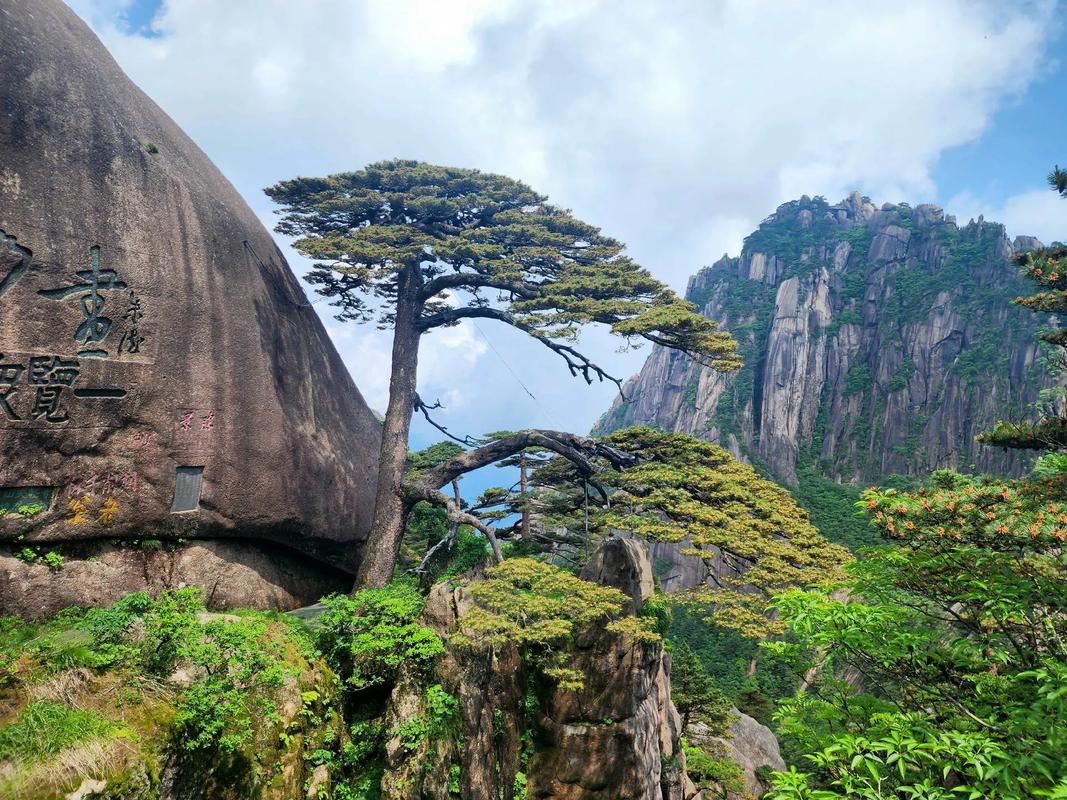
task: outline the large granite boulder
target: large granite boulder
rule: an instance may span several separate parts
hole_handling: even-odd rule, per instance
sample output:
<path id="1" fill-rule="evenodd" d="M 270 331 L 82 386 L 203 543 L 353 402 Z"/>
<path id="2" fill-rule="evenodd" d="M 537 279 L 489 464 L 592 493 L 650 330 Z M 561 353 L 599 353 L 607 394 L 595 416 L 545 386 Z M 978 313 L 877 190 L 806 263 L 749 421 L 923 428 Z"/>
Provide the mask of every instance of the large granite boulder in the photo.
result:
<path id="1" fill-rule="evenodd" d="M 62 550 L 63 543 L 103 540 L 233 540 L 207 558 L 186 559 L 185 583 L 207 583 L 219 575 L 215 556 L 226 552 L 251 570 L 292 553 L 350 574 L 356 568 L 372 510 L 380 429 L 273 240 L 231 185 L 174 122 L 130 82 L 87 26 L 59 0 L 0 0 L 0 348 L 0 509 L 0 543 Z M 310 601 L 297 586 L 284 586 L 285 567 L 264 569 L 266 583 L 280 586 L 268 606 Z M 0 579 L 34 592 L 31 573 L 14 564 Z M 212 568 L 198 576 L 195 565 L 209 562 Z M 76 581 L 69 600 L 80 601 Z M 243 548 L 264 552 L 235 556 Z"/>

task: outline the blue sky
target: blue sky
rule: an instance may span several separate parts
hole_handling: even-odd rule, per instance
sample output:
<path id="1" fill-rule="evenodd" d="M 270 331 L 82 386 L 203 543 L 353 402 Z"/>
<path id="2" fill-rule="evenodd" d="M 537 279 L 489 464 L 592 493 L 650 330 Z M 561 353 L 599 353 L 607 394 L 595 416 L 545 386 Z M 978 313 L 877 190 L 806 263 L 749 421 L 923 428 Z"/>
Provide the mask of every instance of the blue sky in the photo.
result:
<path id="1" fill-rule="evenodd" d="M 242 193 L 267 226 L 273 225 L 272 207 L 261 189 L 280 179 L 355 169 L 381 158 L 406 157 L 501 172 L 524 180 L 629 245 L 632 255 L 680 291 L 691 273 L 729 252 L 778 204 L 804 193 L 838 199 L 855 188 L 881 202 L 938 202 L 962 221 L 979 214 L 1006 223 L 1010 233 L 1062 239 L 1067 207 L 1045 188 L 1045 176 L 1054 163 L 1067 163 L 1062 134 L 1067 114 L 1067 12 L 1056 2 L 890 0 L 858 4 L 683 0 L 655 4 L 630 0 L 396 0 L 387 4 L 358 0 L 68 0 L 95 30 L 127 73 L 191 135 Z M 423 397 L 444 402 L 441 420 L 461 434 L 538 426 L 585 432 L 614 397 L 611 385 L 588 387 L 571 377 L 546 349 L 490 322 L 436 332 L 424 342 L 419 382 Z M 320 302 L 322 317 L 359 386 L 373 407 L 385 406 L 389 340 L 379 332 L 336 324 Z M 611 338 L 593 331 L 583 346 L 621 377 L 639 370 L 645 351 L 618 353 Z M 412 444 L 419 447 L 440 437 L 416 419 Z M 287 249 L 298 274 L 309 265 Z M 468 479 L 470 490 L 488 479 Z"/>
<path id="2" fill-rule="evenodd" d="M 981 135 L 961 145 L 946 149 L 933 165 L 932 177 L 938 188 L 938 202 L 953 206 L 954 201 L 969 197 L 972 201 L 959 204 L 969 212 L 983 211 L 999 221 L 1003 218 L 1003 209 L 1011 198 L 1034 192 L 1047 192 L 1045 177 L 1055 163 L 1067 165 L 1067 151 L 1058 132 L 1067 129 L 1067 27 L 1061 11 L 1050 23 L 1045 57 L 1035 79 L 1016 98 L 1009 98 L 992 116 L 988 127 Z M 1043 235 L 1048 239 L 1058 229 L 1057 238 L 1067 238 L 1067 210 L 1058 215 L 1055 204 L 1045 203 L 1053 217 L 1051 227 L 1042 218 Z M 1024 218 L 1008 220 L 1017 227 L 1027 225 Z M 1015 233 L 1024 233 L 1021 227 Z"/>

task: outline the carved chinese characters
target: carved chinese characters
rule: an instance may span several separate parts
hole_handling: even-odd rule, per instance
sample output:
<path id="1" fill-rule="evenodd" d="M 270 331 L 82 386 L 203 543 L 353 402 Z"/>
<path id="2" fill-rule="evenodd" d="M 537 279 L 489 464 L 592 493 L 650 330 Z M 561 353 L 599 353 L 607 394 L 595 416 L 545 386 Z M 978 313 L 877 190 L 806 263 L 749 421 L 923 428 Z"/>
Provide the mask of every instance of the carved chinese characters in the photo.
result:
<path id="1" fill-rule="evenodd" d="M 14 262 L 0 280 L 0 297 L 29 269 L 32 256 L 31 251 L 23 246 L 18 244 L 14 236 L 8 235 L 0 229 L 0 252 L 7 256 L 14 256 Z"/>
<path id="2" fill-rule="evenodd" d="M 123 496 L 128 499 L 135 498 L 139 492 L 140 478 L 136 472 L 130 471 L 122 473 L 93 474 L 84 480 L 72 483 L 66 488 L 66 522 L 73 525 L 81 525 L 94 522 L 104 526 L 109 526 L 114 523 L 121 509 L 119 497 Z"/>
<path id="3" fill-rule="evenodd" d="M 67 286 L 48 290 L 39 290 L 38 294 L 51 300 L 61 301 L 73 296 L 79 297 L 83 319 L 74 332 L 74 340 L 85 344 L 85 348 L 78 351 L 80 357 L 107 358 L 108 352 L 100 344 L 108 337 L 113 321 L 102 313 L 106 301 L 104 292 L 126 289 L 128 285 L 120 279 L 115 269 L 100 269 L 100 246 L 93 246 L 90 251 L 92 269 L 75 272 L 75 277 L 80 281 Z"/>
<path id="4" fill-rule="evenodd" d="M 53 426 L 67 424 L 79 401 L 123 401 L 128 391 L 123 387 L 89 384 L 84 375 L 84 359 L 106 359 L 139 353 L 146 338 L 140 325 L 144 315 L 140 298 L 119 275 L 117 269 L 101 266 L 101 246 L 89 247 L 90 268 L 73 271 L 71 280 L 65 285 L 36 290 L 33 295 L 59 304 L 73 299 L 78 302 L 69 304 L 78 314 L 71 337 L 76 351 L 70 354 L 26 355 L 0 353 L 0 422 L 26 422 Z M 0 254 L 5 258 L 0 264 L 0 302 L 14 302 L 3 297 L 18 282 L 35 273 L 32 251 L 10 234 L 0 231 Z M 124 298 L 127 304 L 119 310 L 127 327 L 115 345 L 115 353 L 110 351 L 114 321 L 107 313 L 109 301 Z"/>

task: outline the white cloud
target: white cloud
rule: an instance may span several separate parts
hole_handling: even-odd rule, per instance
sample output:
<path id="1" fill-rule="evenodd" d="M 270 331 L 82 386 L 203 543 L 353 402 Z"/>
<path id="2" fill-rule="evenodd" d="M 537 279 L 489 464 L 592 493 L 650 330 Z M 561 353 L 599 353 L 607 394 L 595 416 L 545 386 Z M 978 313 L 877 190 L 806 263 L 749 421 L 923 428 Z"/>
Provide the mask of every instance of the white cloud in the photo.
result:
<path id="1" fill-rule="evenodd" d="M 929 171 L 943 150 L 978 137 L 995 111 L 1022 91 L 1041 66 L 1054 6 L 1050 0 L 1011 6 L 1001 2 L 890 0 L 843 7 L 839 4 L 688 0 L 667 3 L 615 0 L 357 2 L 353 0 L 168 0 L 154 23 L 162 38 L 131 37 L 110 23 L 121 0 L 75 0 L 122 66 L 212 157 L 269 225 L 270 208 L 261 188 L 287 177 L 353 169 L 380 158 L 409 157 L 502 172 L 521 179 L 628 243 L 635 257 L 680 290 L 694 269 L 740 247 L 740 238 L 779 203 L 803 193 L 837 199 L 856 187 L 878 200 L 928 201 L 937 195 Z M 474 331 L 462 327 L 426 340 L 420 383 L 429 396 L 457 389 L 455 422 L 476 430 L 560 421 L 569 428 L 586 429 L 611 398 L 607 388 L 583 391 L 549 352 L 486 323 L 484 329 L 539 400 L 532 401 Z M 336 338 L 357 381 L 376 408 L 385 405 L 388 342 L 372 331 Z M 598 357 L 622 376 L 638 367 L 645 353 L 620 357 L 599 337 L 591 338 Z"/>
<path id="2" fill-rule="evenodd" d="M 1003 223 L 1010 238 L 1019 235 L 1034 236 L 1046 244 L 1067 240 L 1067 200 L 1045 186 L 1014 195 L 1001 202 L 982 200 L 969 193 L 960 193 L 946 203 L 946 212 L 957 215 L 958 223 L 963 224 L 982 215 L 987 219 Z"/>
<path id="3" fill-rule="evenodd" d="M 475 375 L 477 364 L 489 347 L 468 320 L 454 327 L 438 329 L 425 336 L 420 349 L 419 390 L 429 404 L 440 398 L 447 414 L 463 409 L 477 392 L 466 391 L 465 387 L 482 385 Z M 363 329 L 329 319 L 326 326 L 329 335 L 341 353 L 349 370 L 370 406 L 383 414 L 388 403 L 391 341 L 390 334 L 373 328 Z"/>

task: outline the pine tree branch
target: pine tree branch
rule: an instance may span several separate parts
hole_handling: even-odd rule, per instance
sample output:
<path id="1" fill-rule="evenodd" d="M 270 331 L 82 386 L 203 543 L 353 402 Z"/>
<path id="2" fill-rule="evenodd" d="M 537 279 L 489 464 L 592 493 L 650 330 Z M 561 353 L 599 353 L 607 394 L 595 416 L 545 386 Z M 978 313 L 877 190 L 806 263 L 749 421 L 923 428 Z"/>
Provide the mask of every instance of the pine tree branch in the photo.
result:
<path id="1" fill-rule="evenodd" d="M 464 307 L 442 311 L 419 319 L 418 327 L 421 331 L 452 324 L 463 319 L 489 319 L 499 321 L 524 332 L 563 358 L 572 376 L 580 376 L 590 385 L 596 380 L 613 382 L 623 395 L 623 383 L 621 379 L 613 376 L 575 348 L 552 340 L 518 321 L 512 314 L 499 309 L 488 307 Z"/>
<path id="2" fill-rule="evenodd" d="M 422 413 L 427 422 L 440 431 L 446 436 L 462 445 L 469 446 L 476 444 L 477 441 L 468 435 L 462 438 L 458 437 L 453 434 L 445 427 L 437 422 L 430 416 L 429 411 L 435 409 L 443 407 L 439 400 L 432 405 L 426 404 L 416 392 L 414 398 L 414 411 Z"/>
<path id="3" fill-rule="evenodd" d="M 529 298 L 538 296 L 537 291 L 527 284 L 520 281 L 506 280 L 477 272 L 456 272 L 435 277 L 424 284 L 420 292 L 420 296 L 424 301 L 432 298 L 444 291 L 457 288 L 477 289 L 482 288 L 490 288 L 508 292 L 518 297 Z"/>

